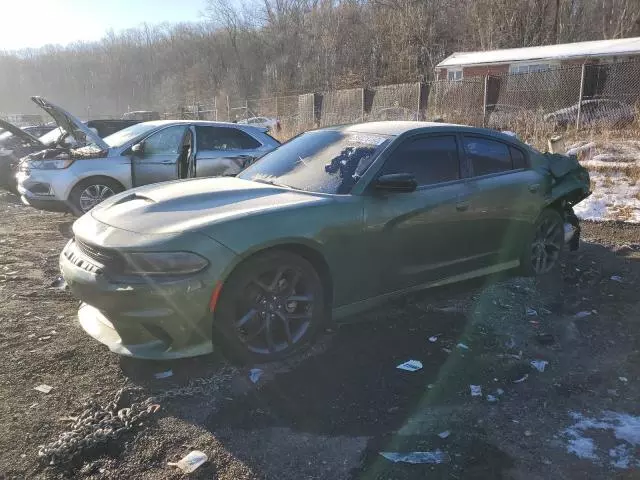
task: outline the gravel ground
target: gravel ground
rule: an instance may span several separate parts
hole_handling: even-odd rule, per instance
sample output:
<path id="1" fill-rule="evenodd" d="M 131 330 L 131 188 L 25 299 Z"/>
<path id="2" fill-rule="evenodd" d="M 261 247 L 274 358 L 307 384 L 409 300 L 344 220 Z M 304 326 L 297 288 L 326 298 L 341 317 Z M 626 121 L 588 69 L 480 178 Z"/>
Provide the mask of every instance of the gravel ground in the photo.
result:
<path id="1" fill-rule="evenodd" d="M 311 351 L 280 363 L 257 366 L 263 373 L 256 385 L 249 380 L 249 369 L 231 366 L 217 355 L 173 362 L 144 362 L 116 357 L 81 331 L 75 318 L 78 302 L 66 291 L 55 287 L 58 254 L 68 237 L 72 217 L 26 209 L 10 194 L 0 193 L 0 351 L 3 357 L 0 379 L 0 478 L 182 478 L 180 470 L 168 465 L 196 448 L 210 457 L 190 478 L 246 479 L 319 479 L 528 478 L 636 478 L 640 475 L 639 338 L 640 227 L 613 223 L 585 223 L 582 249 L 567 255 L 562 270 L 541 279 L 505 278 L 484 279 L 405 298 L 357 318 L 352 323 L 325 334 Z M 62 465 L 50 465 L 38 458 L 38 446 L 54 441 L 91 400 L 107 405 L 123 385 L 139 388 L 121 399 L 119 407 L 171 389 L 177 396 L 159 402 L 162 408 L 116 440 L 90 446 Z M 379 453 L 431 452 L 425 457 L 441 463 L 393 463 Z M 410 358 L 423 362 L 423 368 L 413 373 L 394 368 Z M 548 361 L 542 373 L 531 366 L 532 359 Z M 483 396 L 471 397 L 470 385 L 480 385 Z M 156 380 L 153 374 L 171 369 L 172 377 Z M 42 383 L 54 388 L 47 394 L 33 389 Z M 578 418 L 594 418 L 587 428 Z M 619 422 L 600 420 L 616 414 Z"/>

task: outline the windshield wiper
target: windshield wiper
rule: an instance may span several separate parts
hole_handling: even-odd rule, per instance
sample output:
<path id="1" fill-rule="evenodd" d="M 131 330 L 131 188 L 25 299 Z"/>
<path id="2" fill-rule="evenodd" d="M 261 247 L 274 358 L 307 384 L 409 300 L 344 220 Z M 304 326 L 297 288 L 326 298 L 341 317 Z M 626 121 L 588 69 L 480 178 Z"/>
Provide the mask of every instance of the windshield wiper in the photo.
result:
<path id="1" fill-rule="evenodd" d="M 265 184 L 276 186 L 278 187 L 291 189 L 293 187 L 291 187 L 287 185 L 278 183 L 274 181 L 264 179 L 260 178 L 261 179 L 252 179 L 252 181 Z"/>

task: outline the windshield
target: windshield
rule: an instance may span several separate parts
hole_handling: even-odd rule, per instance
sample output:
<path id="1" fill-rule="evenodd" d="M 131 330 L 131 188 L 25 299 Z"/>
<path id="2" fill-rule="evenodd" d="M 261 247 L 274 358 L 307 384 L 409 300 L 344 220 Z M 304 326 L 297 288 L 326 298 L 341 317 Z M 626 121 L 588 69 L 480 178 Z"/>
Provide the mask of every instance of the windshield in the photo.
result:
<path id="1" fill-rule="evenodd" d="M 103 140 L 109 147 L 116 148 L 120 147 L 137 137 L 148 133 L 159 126 L 157 124 L 147 123 L 140 123 L 126 128 L 104 138 Z M 98 147 L 92 144 L 92 146 Z"/>
<path id="2" fill-rule="evenodd" d="M 57 140 L 66 132 L 61 128 L 59 127 L 52 130 L 43 136 L 39 137 L 40 142 L 48 146 L 52 145 L 57 142 Z"/>
<path id="3" fill-rule="evenodd" d="M 348 194 L 391 137 L 377 134 L 359 133 L 345 133 L 334 130 L 322 130 L 306 133 L 295 138 L 267 155 L 238 175 L 239 178 L 290 187 L 296 189 L 320 193 L 341 194 Z"/>

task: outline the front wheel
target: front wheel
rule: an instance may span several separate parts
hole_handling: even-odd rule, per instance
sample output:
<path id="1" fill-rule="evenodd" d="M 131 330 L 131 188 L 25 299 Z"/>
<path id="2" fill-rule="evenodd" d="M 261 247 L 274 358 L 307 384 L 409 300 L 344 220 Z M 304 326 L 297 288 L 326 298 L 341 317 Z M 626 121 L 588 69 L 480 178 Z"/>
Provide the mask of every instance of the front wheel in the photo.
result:
<path id="1" fill-rule="evenodd" d="M 82 215 L 103 201 L 112 196 L 124 190 L 118 182 L 106 177 L 95 177 L 89 178 L 80 182 L 73 188 L 69 197 L 69 201 L 70 207 L 76 215 Z"/>
<path id="2" fill-rule="evenodd" d="M 215 313 L 215 328 L 223 335 L 224 347 L 236 359 L 241 361 L 268 362 L 288 356 L 310 341 L 323 323 L 326 311 L 324 291 L 321 279 L 312 265 L 299 255 L 284 251 L 273 251 L 251 258 L 239 266 L 225 283 Z"/>
<path id="3" fill-rule="evenodd" d="M 564 222 L 562 217 L 559 212 L 553 209 L 545 209 L 539 216 L 533 229 L 533 232 L 529 240 L 525 245 L 521 258 L 521 267 L 522 273 L 526 276 L 542 275 L 548 273 L 554 269 L 559 262 L 564 249 Z"/>

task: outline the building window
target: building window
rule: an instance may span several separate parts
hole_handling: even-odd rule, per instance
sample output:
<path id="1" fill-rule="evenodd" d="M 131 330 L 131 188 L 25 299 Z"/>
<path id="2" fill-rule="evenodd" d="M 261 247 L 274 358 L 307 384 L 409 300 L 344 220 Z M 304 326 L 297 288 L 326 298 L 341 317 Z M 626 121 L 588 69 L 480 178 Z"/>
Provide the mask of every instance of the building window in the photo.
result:
<path id="1" fill-rule="evenodd" d="M 462 69 L 454 70 L 449 69 L 447 73 L 447 79 L 450 81 L 455 81 L 462 80 L 463 78 L 463 73 Z"/>
<path id="2" fill-rule="evenodd" d="M 546 71 L 551 69 L 551 64 L 518 64 L 516 65 L 510 65 L 509 72 L 513 74 L 530 73 Z"/>

